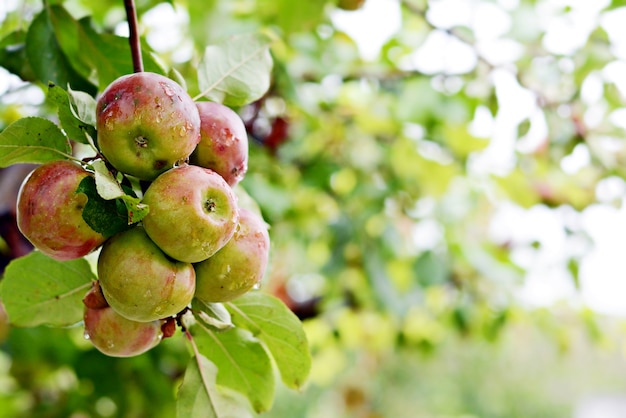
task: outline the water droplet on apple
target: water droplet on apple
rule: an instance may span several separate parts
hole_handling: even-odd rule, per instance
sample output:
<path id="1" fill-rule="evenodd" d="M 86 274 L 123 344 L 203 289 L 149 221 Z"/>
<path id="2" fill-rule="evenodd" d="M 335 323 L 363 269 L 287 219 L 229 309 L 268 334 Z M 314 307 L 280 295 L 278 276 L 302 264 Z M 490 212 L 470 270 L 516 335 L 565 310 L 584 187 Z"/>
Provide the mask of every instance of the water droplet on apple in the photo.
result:
<path id="1" fill-rule="evenodd" d="M 261 286 L 260 282 L 258 282 L 254 284 L 252 288 L 254 290 L 259 290 Z"/>
<path id="2" fill-rule="evenodd" d="M 163 88 L 164 91 L 167 96 L 170 97 L 174 96 L 175 93 L 166 83 L 162 82 L 160 83 Z"/>
<path id="3" fill-rule="evenodd" d="M 85 340 L 90 340 L 90 336 L 88 332 L 86 330 L 83 335 Z"/>

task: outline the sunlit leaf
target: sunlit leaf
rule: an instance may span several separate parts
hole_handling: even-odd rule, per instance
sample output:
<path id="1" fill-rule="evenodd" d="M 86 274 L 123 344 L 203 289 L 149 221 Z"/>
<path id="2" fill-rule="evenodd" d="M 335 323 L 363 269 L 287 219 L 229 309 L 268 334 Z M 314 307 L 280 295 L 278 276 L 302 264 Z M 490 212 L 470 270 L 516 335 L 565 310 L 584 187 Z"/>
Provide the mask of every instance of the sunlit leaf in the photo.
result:
<path id="1" fill-rule="evenodd" d="M 254 409 L 258 412 L 267 411 L 271 406 L 273 401 L 275 382 L 271 360 L 261 343 L 251 336 L 249 332 L 242 329 L 236 328 L 221 332 L 217 332 L 204 327 L 195 327 L 194 337 L 199 351 L 218 367 L 217 384 L 235 390 L 245 395 L 250 401 Z"/>
<path id="2" fill-rule="evenodd" d="M 272 65 L 272 58 L 268 50 L 273 40 L 264 34 L 249 34 L 232 37 L 219 44 L 208 46 L 205 50 L 202 60 L 198 68 L 198 83 L 201 90 L 201 95 L 213 101 L 222 103 L 228 106 L 238 107 L 249 103 L 262 97 L 269 88 Z"/>
<path id="3" fill-rule="evenodd" d="M 77 117 L 76 113 L 72 107 L 70 97 L 66 91 L 53 83 L 49 83 L 48 88 L 48 97 L 57 107 L 57 113 L 62 127 L 69 138 L 77 142 L 88 143 L 85 132 L 93 138 L 97 135 L 93 124 L 89 124 Z"/>
<path id="4" fill-rule="evenodd" d="M 68 158 L 71 154 L 70 144 L 61 130 L 52 122 L 46 119 L 37 117 L 28 117 L 17 120 L 0 133 L 0 167 L 6 167 L 13 164 L 22 163 L 41 163 Z"/>
<path id="5" fill-rule="evenodd" d="M 252 413 L 247 409 L 245 400 L 239 395 L 220 387 L 216 383 L 217 367 L 201 354 L 197 354 L 190 362 L 186 370 L 182 384 L 179 389 L 178 394 L 176 413 L 178 418 L 252 418 Z"/>
<path id="6" fill-rule="evenodd" d="M 307 340 L 300 321 L 278 298 L 259 292 L 251 292 L 227 304 L 227 308 L 230 310 L 234 324 L 250 331 L 257 338 L 265 344 L 272 356 L 281 374 L 283 382 L 289 387 L 297 388 L 303 385 L 309 373 L 311 365 L 311 359 Z"/>
<path id="7" fill-rule="evenodd" d="M 207 303 L 196 299 L 192 300 L 192 310 L 195 317 L 203 326 L 211 328 L 218 331 L 222 331 L 233 327 L 233 326 L 230 314 L 226 309 L 222 303 Z"/>
<path id="8" fill-rule="evenodd" d="M 34 326 L 38 325 L 65 326 L 73 325 L 82 319 L 84 306 L 81 301 L 91 286 L 91 282 L 96 279 L 87 261 L 81 258 L 74 260 L 62 262 L 52 259 L 37 251 L 33 251 L 29 255 L 13 260 L 6 269 L 0 288 L 0 295 L 8 313 L 11 323 L 17 326 Z"/>

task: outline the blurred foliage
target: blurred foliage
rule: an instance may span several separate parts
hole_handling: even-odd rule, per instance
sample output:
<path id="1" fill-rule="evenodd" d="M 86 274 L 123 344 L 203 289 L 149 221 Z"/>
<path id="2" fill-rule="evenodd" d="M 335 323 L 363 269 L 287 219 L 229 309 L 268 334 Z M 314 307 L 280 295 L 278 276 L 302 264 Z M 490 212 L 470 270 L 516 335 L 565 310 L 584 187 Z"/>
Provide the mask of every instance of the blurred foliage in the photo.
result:
<path id="1" fill-rule="evenodd" d="M 299 396 L 285 392 L 268 416 L 315 417 L 494 417 L 569 416 L 575 398 L 596 390 L 625 390 L 617 364 L 623 365 L 623 342 L 608 339 L 623 329 L 589 310 L 569 305 L 553 310 L 534 309 L 517 298 L 528 272 L 546 243 L 528 235 L 514 233 L 526 224 L 493 227 L 501 208 L 514 207 L 521 213 L 535 209 L 575 215 L 594 205 L 620 206 L 624 196 L 625 157 L 623 98 L 625 90 L 623 41 L 609 23 L 626 13 L 621 1 L 604 1 L 586 9 L 586 2 L 537 0 L 471 2 L 476 9 L 493 8 L 510 27 L 488 40 L 476 21 L 441 26 L 444 0 L 366 0 L 364 8 L 385 3 L 379 10 L 400 16 L 399 26 L 384 42 L 376 59 L 364 59 L 359 45 L 338 22 L 362 12 L 340 11 L 334 1 L 246 0 L 169 1 L 137 0 L 147 59 L 158 71 L 181 74 L 192 96 L 199 93 L 196 69 L 206 47 L 234 34 L 263 30 L 278 35 L 272 51 L 275 63 L 272 89 L 262 100 L 238 110 L 246 122 L 251 141 L 249 171 L 242 185 L 258 203 L 271 228 L 272 260 L 263 288 L 281 297 L 306 323 L 316 365 L 307 391 Z M 0 416 L 85 416 L 172 417 L 171 382 L 179 383 L 187 356 L 176 339 L 139 358 L 113 361 L 90 350 L 75 330 L 13 329 L 0 352 Z M 43 99 L 49 76 L 93 93 L 106 82 L 96 77 L 103 61 L 115 59 L 104 80 L 130 70 L 117 34 L 126 34 L 122 1 L 50 0 L 13 0 L 0 14 L 0 66 L 12 74 L 0 88 L 0 130 L 23 115 L 55 116 Z M 583 250 L 570 251 L 543 272 L 548 283 L 554 270 L 562 273 L 579 290 L 579 260 L 593 243 L 585 229 L 564 221 L 554 226 L 570 242 L 582 243 Z M 577 40 L 560 49 L 551 40 L 557 27 L 566 29 L 588 12 L 593 27 L 576 31 Z M 109 41 L 87 51 L 71 50 L 74 29 Z M 420 60 L 420 53 L 437 36 L 444 36 L 450 49 Z M 47 19 L 63 10 L 80 21 L 79 27 L 57 26 Z M 474 63 L 461 70 L 449 65 L 458 53 Z M 601 195 L 600 187 L 617 178 L 617 192 Z M 502 42 L 499 49 L 489 49 L 488 43 Z M 3 249 L 13 242 L 3 236 Z M 55 67 L 42 66 L 54 59 Z"/>

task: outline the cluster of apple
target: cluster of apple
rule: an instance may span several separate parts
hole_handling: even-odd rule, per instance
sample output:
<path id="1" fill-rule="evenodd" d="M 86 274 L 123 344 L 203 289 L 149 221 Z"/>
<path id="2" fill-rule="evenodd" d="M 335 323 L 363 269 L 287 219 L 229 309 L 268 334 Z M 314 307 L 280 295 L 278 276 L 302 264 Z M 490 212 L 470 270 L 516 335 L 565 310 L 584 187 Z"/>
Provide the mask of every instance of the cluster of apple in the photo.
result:
<path id="1" fill-rule="evenodd" d="M 82 257 L 101 247 L 97 264 L 98 280 L 85 297 L 84 333 L 101 352 L 113 356 L 133 356 L 147 351 L 175 329 L 175 317 L 187 308 L 194 297 L 206 303 L 229 301 L 249 291 L 259 283 L 267 266 L 269 251 L 269 237 L 266 224 L 258 213 L 239 206 L 233 187 L 241 180 L 247 171 L 248 153 L 247 133 L 242 120 L 233 110 L 221 104 L 209 102 L 195 103 L 181 86 L 168 78 L 154 73 L 140 72 L 121 77 L 109 85 L 98 99 L 96 111 L 98 151 L 112 169 L 140 180 L 144 187 L 142 201 L 149 209 L 147 215 L 137 224 L 108 238 L 88 225 L 82 215 L 88 196 L 76 191 L 83 178 L 95 174 L 82 165 L 68 160 L 50 162 L 39 166 L 26 178 L 19 192 L 17 214 L 19 228 L 38 250 L 57 260 L 69 260 Z"/>

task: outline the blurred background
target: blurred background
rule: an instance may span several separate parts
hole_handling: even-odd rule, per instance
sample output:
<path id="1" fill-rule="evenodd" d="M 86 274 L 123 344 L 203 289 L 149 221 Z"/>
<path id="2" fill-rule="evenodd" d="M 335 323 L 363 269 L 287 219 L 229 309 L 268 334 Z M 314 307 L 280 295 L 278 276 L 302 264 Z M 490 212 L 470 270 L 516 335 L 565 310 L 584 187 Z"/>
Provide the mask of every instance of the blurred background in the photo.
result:
<path id="1" fill-rule="evenodd" d="M 626 245 L 626 108 L 626 3 L 616 0 L 242 0 L 136 0 L 145 46 L 166 71 L 179 73 L 193 97 L 198 91 L 196 69 L 205 47 L 231 35 L 261 30 L 276 33 L 272 87 L 261 100 L 237 110 L 246 123 L 250 140 L 249 171 L 241 186 L 258 202 L 271 229 L 272 259 L 261 289 L 279 296 L 304 322 L 314 360 L 310 380 L 301 394 L 282 388 L 268 417 L 337 418 L 521 418 L 540 417 L 609 418 L 626 416 L 626 266 L 623 262 Z M 181 337 L 167 340 L 151 352 L 133 359 L 108 359 L 89 347 L 80 329 L 14 328 L 0 315 L 0 417 L 172 417 L 175 389 L 189 357 Z M 70 86 L 97 94 L 97 84 L 85 68 L 76 68 L 52 33 L 55 21 L 37 21 L 51 36 L 29 42 L 29 26 L 45 7 L 59 5 L 106 36 L 129 36 L 122 0 L 0 0 L 0 130 L 25 115 L 57 117 L 45 96 L 46 84 L 32 58 L 40 53 L 74 75 Z M 2 266 L 30 250 L 14 225 L 14 196 L 28 167 L 15 166 L 0 172 L 0 253 Z"/>

